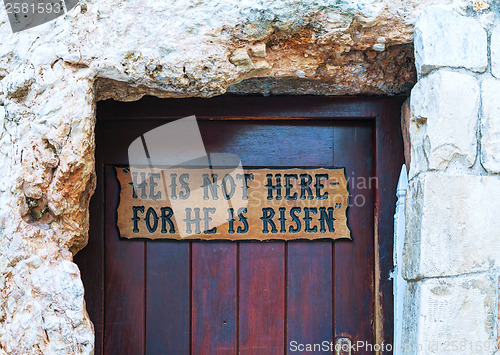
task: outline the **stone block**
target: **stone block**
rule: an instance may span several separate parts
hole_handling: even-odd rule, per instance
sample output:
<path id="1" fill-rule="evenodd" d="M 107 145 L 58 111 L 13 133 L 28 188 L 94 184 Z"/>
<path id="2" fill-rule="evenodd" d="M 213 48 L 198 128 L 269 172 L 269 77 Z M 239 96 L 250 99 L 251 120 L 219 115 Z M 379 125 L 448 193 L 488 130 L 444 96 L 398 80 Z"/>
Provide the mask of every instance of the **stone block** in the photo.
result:
<path id="1" fill-rule="evenodd" d="M 500 90 L 500 80 L 489 79 L 482 82 L 482 108 L 481 131 L 481 161 L 484 168 L 491 173 L 500 173 L 500 102 L 499 98 Z"/>
<path id="2" fill-rule="evenodd" d="M 408 189 L 406 211 L 406 237 L 403 255 L 403 275 L 406 280 L 414 280 L 423 278 L 456 275 L 491 270 L 500 266 L 500 220 L 497 215 L 500 208 L 500 176 L 480 176 L 468 175 L 456 176 L 425 173 L 411 181 Z"/>
<path id="3" fill-rule="evenodd" d="M 403 326 L 403 341 L 406 346 L 395 350 L 394 354 L 494 354 L 496 346 L 495 331 L 496 278 L 487 274 L 476 275 L 459 277 L 423 280 L 409 283 L 405 297 L 405 308 L 407 312 Z"/>
<path id="4" fill-rule="evenodd" d="M 500 79 L 500 25 L 499 25 L 492 29 L 491 34 L 490 42 L 491 60 L 491 67 L 492 73 L 495 77 Z"/>
<path id="5" fill-rule="evenodd" d="M 414 35 L 415 53 L 415 63 L 417 68 L 417 72 L 421 75 L 426 75 L 435 69 L 444 67 L 463 68 L 471 70 L 475 72 L 484 72 L 487 68 L 488 61 L 487 46 L 487 34 L 485 29 L 474 19 L 465 17 L 437 6 L 433 6 L 428 8 L 422 12 L 416 23 Z"/>
<path id="6" fill-rule="evenodd" d="M 411 106 L 412 118 L 410 124 L 411 150 L 411 157 L 410 176 L 414 176 L 421 172 L 428 170 L 444 170 L 451 165 L 468 168 L 474 164 L 476 158 L 477 142 L 477 127 L 480 98 L 480 89 L 477 79 L 470 75 L 447 71 L 439 70 L 420 80 L 413 89 L 411 95 Z"/>

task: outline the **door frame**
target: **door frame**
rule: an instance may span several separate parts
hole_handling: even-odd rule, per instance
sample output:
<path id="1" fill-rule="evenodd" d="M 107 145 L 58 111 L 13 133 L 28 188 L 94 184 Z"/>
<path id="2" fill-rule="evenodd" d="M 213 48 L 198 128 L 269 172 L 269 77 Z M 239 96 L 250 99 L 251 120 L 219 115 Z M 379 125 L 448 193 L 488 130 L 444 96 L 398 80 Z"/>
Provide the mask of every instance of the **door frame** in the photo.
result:
<path id="1" fill-rule="evenodd" d="M 375 312 L 374 317 L 375 339 L 378 344 L 393 344 L 394 313 L 393 281 L 390 276 L 393 269 L 394 225 L 393 219 L 396 203 L 396 190 L 401 167 L 404 162 L 403 140 L 401 131 L 400 114 L 401 107 L 406 97 L 336 97 L 314 96 L 246 96 L 225 95 L 213 98 L 161 99 L 147 96 L 136 102 L 118 102 L 109 100 L 98 103 L 96 113 L 96 146 L 95 155 L 96 161 L 97 187 L 90 203 L 90 224 L 88 245 L 74 258 L 80 268 L 85 290 L 85 297 L 87 309 L 95 328 L 95 354 L 102 354 L 104 341 L 103 336 L 104 315 L 105 261 L 104 238 L 98 236 L 104 232 L 98 227 L 105 228 L 101 213 L 92 213 L 92 211 L 104 209 L 105 203 L 103 152 L 99 144 L 103 139 L 99 128 L 101 122 L 122 119 L 138 120 L 146 119 L 170 120 L 195 115 L 200 120 L 342 120 L 373 120 L 375 129 L 375 172 L 378 182 L 375 193 L 374 220 L 375 270 Z"/>

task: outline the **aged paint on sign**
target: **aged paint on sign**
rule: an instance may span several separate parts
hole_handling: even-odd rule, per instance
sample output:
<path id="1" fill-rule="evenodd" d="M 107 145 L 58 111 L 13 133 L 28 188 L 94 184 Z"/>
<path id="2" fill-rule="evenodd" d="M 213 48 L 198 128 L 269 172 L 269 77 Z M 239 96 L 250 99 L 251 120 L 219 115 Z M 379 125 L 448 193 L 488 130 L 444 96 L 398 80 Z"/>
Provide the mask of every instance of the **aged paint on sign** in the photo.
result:
<path id="1" fill-rule="evenodd" d="M 351 238 L 347 223 L 348 191 L 344 168 L 245 169 L 240 171 L 227 169 L 208 170 L 200 168 L 179 168 L 171 169 L 114 167 L 121 187 L 117 223 L 121 237 L 157 239 L 254 240 L 332 239 Z"/>

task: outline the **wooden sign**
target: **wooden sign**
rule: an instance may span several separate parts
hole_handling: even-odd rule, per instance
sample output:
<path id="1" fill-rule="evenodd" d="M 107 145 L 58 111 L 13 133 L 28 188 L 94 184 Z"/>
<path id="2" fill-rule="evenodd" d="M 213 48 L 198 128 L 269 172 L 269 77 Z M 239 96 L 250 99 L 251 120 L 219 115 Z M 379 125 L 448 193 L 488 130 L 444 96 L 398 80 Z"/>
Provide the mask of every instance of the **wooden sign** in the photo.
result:
<path id="1" fill-rule="evenodd" d="M 117 216 L 117 225 L 122 238 L 231 240 L 308 239 L 327 239 L 351 238 L 347 223 L 348 192 L 344 168 L 247 169 L 236 174 L 233 170 L 218 169 L 214 172 L 206 169 L 188 168 L 166 169 L 148 168 L 134 169 L 115 167 L 120 186 L 120 199 Z"/>

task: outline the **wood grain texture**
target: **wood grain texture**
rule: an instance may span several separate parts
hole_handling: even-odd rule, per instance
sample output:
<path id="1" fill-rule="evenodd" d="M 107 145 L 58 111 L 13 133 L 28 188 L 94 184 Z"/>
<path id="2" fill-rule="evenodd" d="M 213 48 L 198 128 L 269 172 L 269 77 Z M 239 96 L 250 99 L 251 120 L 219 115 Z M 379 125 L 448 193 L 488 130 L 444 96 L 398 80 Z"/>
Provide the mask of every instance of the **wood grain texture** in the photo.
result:
<path id="1" fill-rule="evenodd" d="M 111 100 L 100 102 L 97 108 L 97 116 L 102 119 L 111 120 L 127 120 L 148 119 L 164 121 L 168 119 L 176 119 L 193 115 L 202 120 L 239 118 L 254 119 L 261 117 L 283 118 L 322 119 L 328 120 L 334 119 L 374 119 L 383 109 L 385 105 L 392 105 L 399 109 L 402 101 L 400 98 L 378 97 L 343 97 L 301 96 L 273 96 L 275 97 L 223 95 L 208 100 L 204 98 L 180 99 L 161 99 L 153 97 L 145 97 L 137 102 L 116 102 Z M 393 119 L 399 120 L 399 115 Z"/>
<path id="2" fill-rule="evenodd" d="M 159 354 L 188 354 L 190 347 L 190 339 L 189 335 L 190 327 L 190 247 L 189 243 L 171 241 L 158 243 L 151 241 L 146 243 L 146 354 L 150 355 Z"/>
<path id="3" fill-rule="evenodd" d="M 374 329 L 373 325 L 375 304 L 374 295 L 375 252 L 374 247 L 374 208 L 377 179 L 373 179 L 375 168 L 374 143 L 374 128 L 372 124 L 368 124 L 352 126 L 340 123 L 335 129 L 334 146 L 334 159 L 335 165 L 345 165 L 348 178 L 351 204 L 348 210 L 349 225 L 353 233 L 353 241 L 348 243 L 343 242 L 335 243 L 334 264 L 335 294 L 334 300 L 335 314 L 335 336 L 348 336 L 354 343 L 359 340 L 374 343 Z"/>
<path id="4" fill-rule="evenodd" d="M 293 341 L 303 344 L 314 344 L 332 340 L 333 329 L 332 278 L 332 242 L 320 242 L 310 243 L 303 241 L 288 242 L 287 254 L 288 258 L 287 283 L 287 354 L 293 354 L 288 345 Z M 312 354 L 321 354 L 321 351 L 313 351 Z M 346 265 L 347 269 L 353 265 Z"/>
<path id="5" fill-rule="evenodd" d="M 145 283 L 144 276 L 145 246 L 143 241 L 131 241 L 131 243 L 124 243 L 120 240 L 116 226 L 116 215 L 115 210 L 117 205 L 118 189 L 113 168 L 108 166 L 106 170 L 106 220 L 105 241 L 107 256 L 105 266 L 105 293 L 104 354 L 112 354 L 119 350 L 120 354 L 140 355 L 144 354 L 145 306 Z"/>
<path id="6" fill-rule="evenodd" d="M 192 247 L 193 256 L 192 261 L 192 333 L 191 337 L 192 347 L 192 353 L 196 355 L 205 355 L 218 354 L 223 355 L 236 354 L 237 348 L 237 245 L 233 243 L 215 243 L 193 242 Z"/>
<path id="7" fill-rule="evenodd" d="M 247 355 L 274 354 L 284 354 L 285 328 L 285 244 L 281 242 L 262 243 L 252 242 L 239 243 L 239 275 L 239 353 Z"/>
<path id="8" fill-rule="evenodd" d="M 395 193 L 401 167 L 404 162 L 404 151 L 401 126 L 396 117 L 400 117 L 400 110 L 405 98 L 398 97 L 382 105 L 375 121 L 376 129 L 376 170 L 375 175 L 378 179 L 379 185 L 376 191 L 375 213 L 376 219 L 376 232 L 375 247 L 377 251 L 376 268 L 376 326 L 377 342 L 393 343 L 394 326 L 393 317 L 394 302 L 393 293 L 393 281 L 390 276 L 394 266 L 393 259 L 394 235 L 394 222 L 393 218 L 397 198 Z"/>

